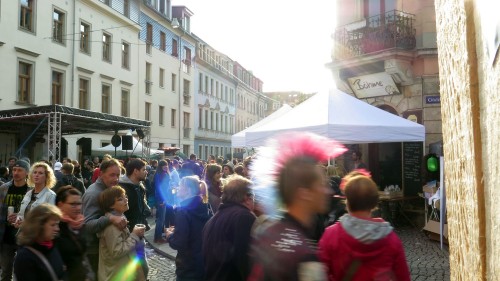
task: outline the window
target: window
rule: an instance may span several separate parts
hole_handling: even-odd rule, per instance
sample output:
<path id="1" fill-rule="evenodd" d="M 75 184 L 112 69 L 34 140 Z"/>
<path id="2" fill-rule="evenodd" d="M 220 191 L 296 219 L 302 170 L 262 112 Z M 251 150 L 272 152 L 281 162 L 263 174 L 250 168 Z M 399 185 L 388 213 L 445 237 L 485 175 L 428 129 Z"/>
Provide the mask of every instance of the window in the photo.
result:
<path id="1" fill-rule="evenodd" d="M 33 65 L 29 63 L 23 62 L 19 62 L 18 77 L 18 94 L 17 101 L 21 103 L 32 103 L 32 83 L 33 69 Z"/>
<path id="2" fill-rule="evenodd" d="M 204 127 L 205 129 L 209 129 L 208 126 L 208 110 L 205 110 L 204 113 L 204 118 L 205 116 L 204 121 Z"/>
<path id="3" fill-rule="evenodd" d="M 172 56 L 178 57 L 178 41 L 176 39 L 172 39 Z"/>
<path id="4" fill-rule="evenodd" d="M 21 28 L 32 32 L 34 31 L 34 25 L 33 27 L 34 19 L 34 0 L 20 0 L 21 4 L 20 15 L 19 23 Z"/>
<path id="5" fill-rule="evenodd" d="M 121 94 L 121 116 L 125 117 L 129 117 L 129 99 L 130 97 L 129 90 L 125 89 L 122 89 Z"/>
<path id="6" fill-rule="evenodd" d="M 210 129 L 213 130 L 215 129 L 215 124 L 214 113 L 212 110 L 210 113 Z"/>
<path id="7" fill-rule="evenodd" d="M 90 81 L 86 79 L 82 78 L 80 78 L 79 81 L 79 108 L 82 109 L 89 109 L 89 96 L 90 98 L 89 91 L 89 87 Z"/>
<path id="8" fill-rule="evenodd" d="M 190 145 L 183 145 L 183 152 L 185 155 L 189 155 L 190 153 Z"/>
<path id="9" fill-rule="evenodd" d="M 199 73 L 199 89 L 198 89 L 200 93 L 203 92 L 203 74 L 201 73 Z"/>
<path id="10" fill-rule="evenodd" d="M 172 73 L 171 80 L 171 88 L 172 92 L 176 92 L 176 74 Z"/>
<path id="11" fill-rule="evenodd" d="M 199 119 L 198 122 L 198 128 L 201 129 L 202 127 L 203 121 L 202 123 L 203 118 L 202 120 L 203 114 L 203 110 L 200 106 L 198 114 Z"/>
<path id="12" fill-rule="evenodd" d="M 63 73 L 56 71 L 52 71 L 52 89 L 51 104 L 53 105 L 57 104 L 62 105 L 63 103 L 62 99 L 63 95 Z"/>
<path id="13" fill-rule="evenodd" d="M 162 88 L 164 88 L 165 77 L 163 76 L 165 76 L 164 73 L 165 72 L 163 68 L 160 68 L 159 71 L 159 86 Z"/>
<path id="14" fill-rule="evenodd" d="M 146 46 L 146 50 L 147 54 L 151 54 L 152 48 L 151 43 L 152 45 L 153 39 L 153 26 L 149 23 L 147 23 L 147 31 Z"/>
<path id="15" fill-rule="evenodd" d="M 122 67 L 128 69 L 130 68 L 130 63 L 129 65 L 130 57 L 130 46 L 128 43 L 124 42 L 122 42 Z"/>
<path id="16" fill-rule="evenodd" d="M 183 81 L 183 93 L 184 105 L 188 105 L 190 104 L 190 100 L 191 96 L 190 95 L 190 81 L 185 79 Z"/>
<path id="17" fill-rule="evenodd" d="M 145 120 L 150 121 L 151 121 L 151 103 L 147 102 L 145 104 Z"/>
<path id="18" fill-rule="evenodd" d="M 90 25 L 83 22 L 81 22 L 80 25 L 80 51 L 85 53 L 90 54 Z"/>
<path id="19" fill-rule="evenodd" d="M 205 92 L 207 95 L 208 91 L 208 87 L 209 89 L 208 84 L 208 76 L 205 76 Z"/>
<path id="20" fill-rule="evenodd" d="M 123 1 L 124 9 L 124 16 L 128 17 L 129 19 L 130 15 L 130 0 L 125 0 Z"/>
<path id="21" fill-rule="evenodd" d="M 183 128 L 190 128 L 190 113 L 188 112 L 183 112 L 183 117 L 184 121 L 183 124 Z"/>
<path id="22" fill-rule="evenodd" d="M 160 50 L 165 51 L 166 49 L 166 35 L 165 33 L 161 31 L 160 34 Z"/>
<path id="23" fill-rule="evenodd" d="M 111 113 L 111 85 L 107 84 L 102 84 L 102 94 L 101 99 L 102 103 L 101 112 L 104 113 Z"/>
<path id="24" fill-rule="evenodd" d="M 59 43 L 64 44 L 63 37 L 65 33 L 65 14 L 62 12 L 58 10 L 54 9 L 53 14 L 53 25 L 52 40 Z"/>
<path id="25" fill-rule="evenodd" d="M 159 106 L 159 125 L 162 126 L 164 125 L 164 106 Z"/>
<path id="26" fill-rule="evenodd" d="M 104 33 L 103 32 L 102 43 L 103 43 L 102 50 L 102 58 L 104 61 L 111 62 L 111 46 L 112 38 L 110 34 Z"/>
<path id="27" fill-rule="evenodd" d="M 215 129 L 217 131 L 219 131 L 219 113 L 215 113 L 215 124 L 216 122 Z"/>
<path id="28" fill-rule="evenodd" d="M 146 63 L 146 74 L 145 89 L 145 93 L 147 94 L 151 94 L 151 83 L 152 85 L 151 78 L 151 65 L 150 63 Z"/>
<path id="29" fill-rule="evenodd" d="M 176 109 L 171 109 L 171 127 L 175 127 L 176 121 Z"/>

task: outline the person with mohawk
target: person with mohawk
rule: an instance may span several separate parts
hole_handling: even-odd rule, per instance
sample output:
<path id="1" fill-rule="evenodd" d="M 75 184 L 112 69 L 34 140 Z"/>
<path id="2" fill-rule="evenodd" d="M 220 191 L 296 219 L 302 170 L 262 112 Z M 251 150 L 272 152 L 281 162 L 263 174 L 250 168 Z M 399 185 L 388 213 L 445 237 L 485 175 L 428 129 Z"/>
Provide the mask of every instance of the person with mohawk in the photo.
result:
<path id="1" fill-rule="evenodd" d="M 310 133 L 294 133 L 283 135 L 273 140 L 268 146 L 261 148 L 251 168 L 251 176 L 262 182 L 276 186 L 275 190 L 285 210 L 282 218 L 271 224 L 254 236 L 250 252 L 252 264 L 248 281 L 266 280 L 309 281 L 320 281 L 327 280 L 326 269 L 317 256 L 317 244 L 313 237 L 317 214 L 328 212 L 331 193 L 324 171 L 319 164 L 342 153 L 346 150 L 342 145 L 332 140 Z M 256 194 L 273 194 L 268 190 L 260 190 L 257 185 L 255 189 Z M 268 189 L 273 187 L 262 187 Z"/>

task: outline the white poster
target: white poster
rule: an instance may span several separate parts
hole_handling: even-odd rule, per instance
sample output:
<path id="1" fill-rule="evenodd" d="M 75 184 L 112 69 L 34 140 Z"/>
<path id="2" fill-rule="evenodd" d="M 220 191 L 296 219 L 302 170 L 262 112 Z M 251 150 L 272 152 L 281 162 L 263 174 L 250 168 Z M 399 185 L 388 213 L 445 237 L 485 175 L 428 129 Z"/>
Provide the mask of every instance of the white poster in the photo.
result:
<path id="1" fill-rule="evenodd" d="M 347 79 L 350 87 L 358 98 L 369 98 L 374 97 L 391 95 L 400 94 L 398 89 L 391 76 L 384 72 L 380 72 L 382 73 L 377 73 L 368 75 L 353 77 Z"/>

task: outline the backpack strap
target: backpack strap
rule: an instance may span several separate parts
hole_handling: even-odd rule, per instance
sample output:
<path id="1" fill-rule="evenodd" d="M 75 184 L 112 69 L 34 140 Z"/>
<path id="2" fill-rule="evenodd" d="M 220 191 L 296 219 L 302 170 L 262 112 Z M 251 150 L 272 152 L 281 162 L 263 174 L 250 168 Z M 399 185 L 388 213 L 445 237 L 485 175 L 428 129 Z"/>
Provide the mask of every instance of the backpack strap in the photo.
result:
<path id="1" fill-rule="evenodd" d="M 26 246 L 26 248 L 36 255 L 40 259 L 47 269 L 53 281 L 57 281 L 59 280 L 56 275 L 52 267 L 46 257 L 41 253 L 37 250 L 29 246 Z"/>

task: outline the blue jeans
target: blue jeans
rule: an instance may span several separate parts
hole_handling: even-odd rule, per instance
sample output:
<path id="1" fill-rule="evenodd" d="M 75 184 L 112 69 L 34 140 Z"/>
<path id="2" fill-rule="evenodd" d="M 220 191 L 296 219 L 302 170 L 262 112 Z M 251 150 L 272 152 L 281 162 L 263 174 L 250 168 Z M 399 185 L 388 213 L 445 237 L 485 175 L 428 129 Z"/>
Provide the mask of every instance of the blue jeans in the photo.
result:
<path id="1" fill-rule="evenodd" d="M 165 215 L 166 206 L 165 204 L 161 205 L 157 203 L 156 206 L 156 223 L 154 236 L 154 240 L 157 240 L 161 238 L 164 231 L 164 227 Z"/>

